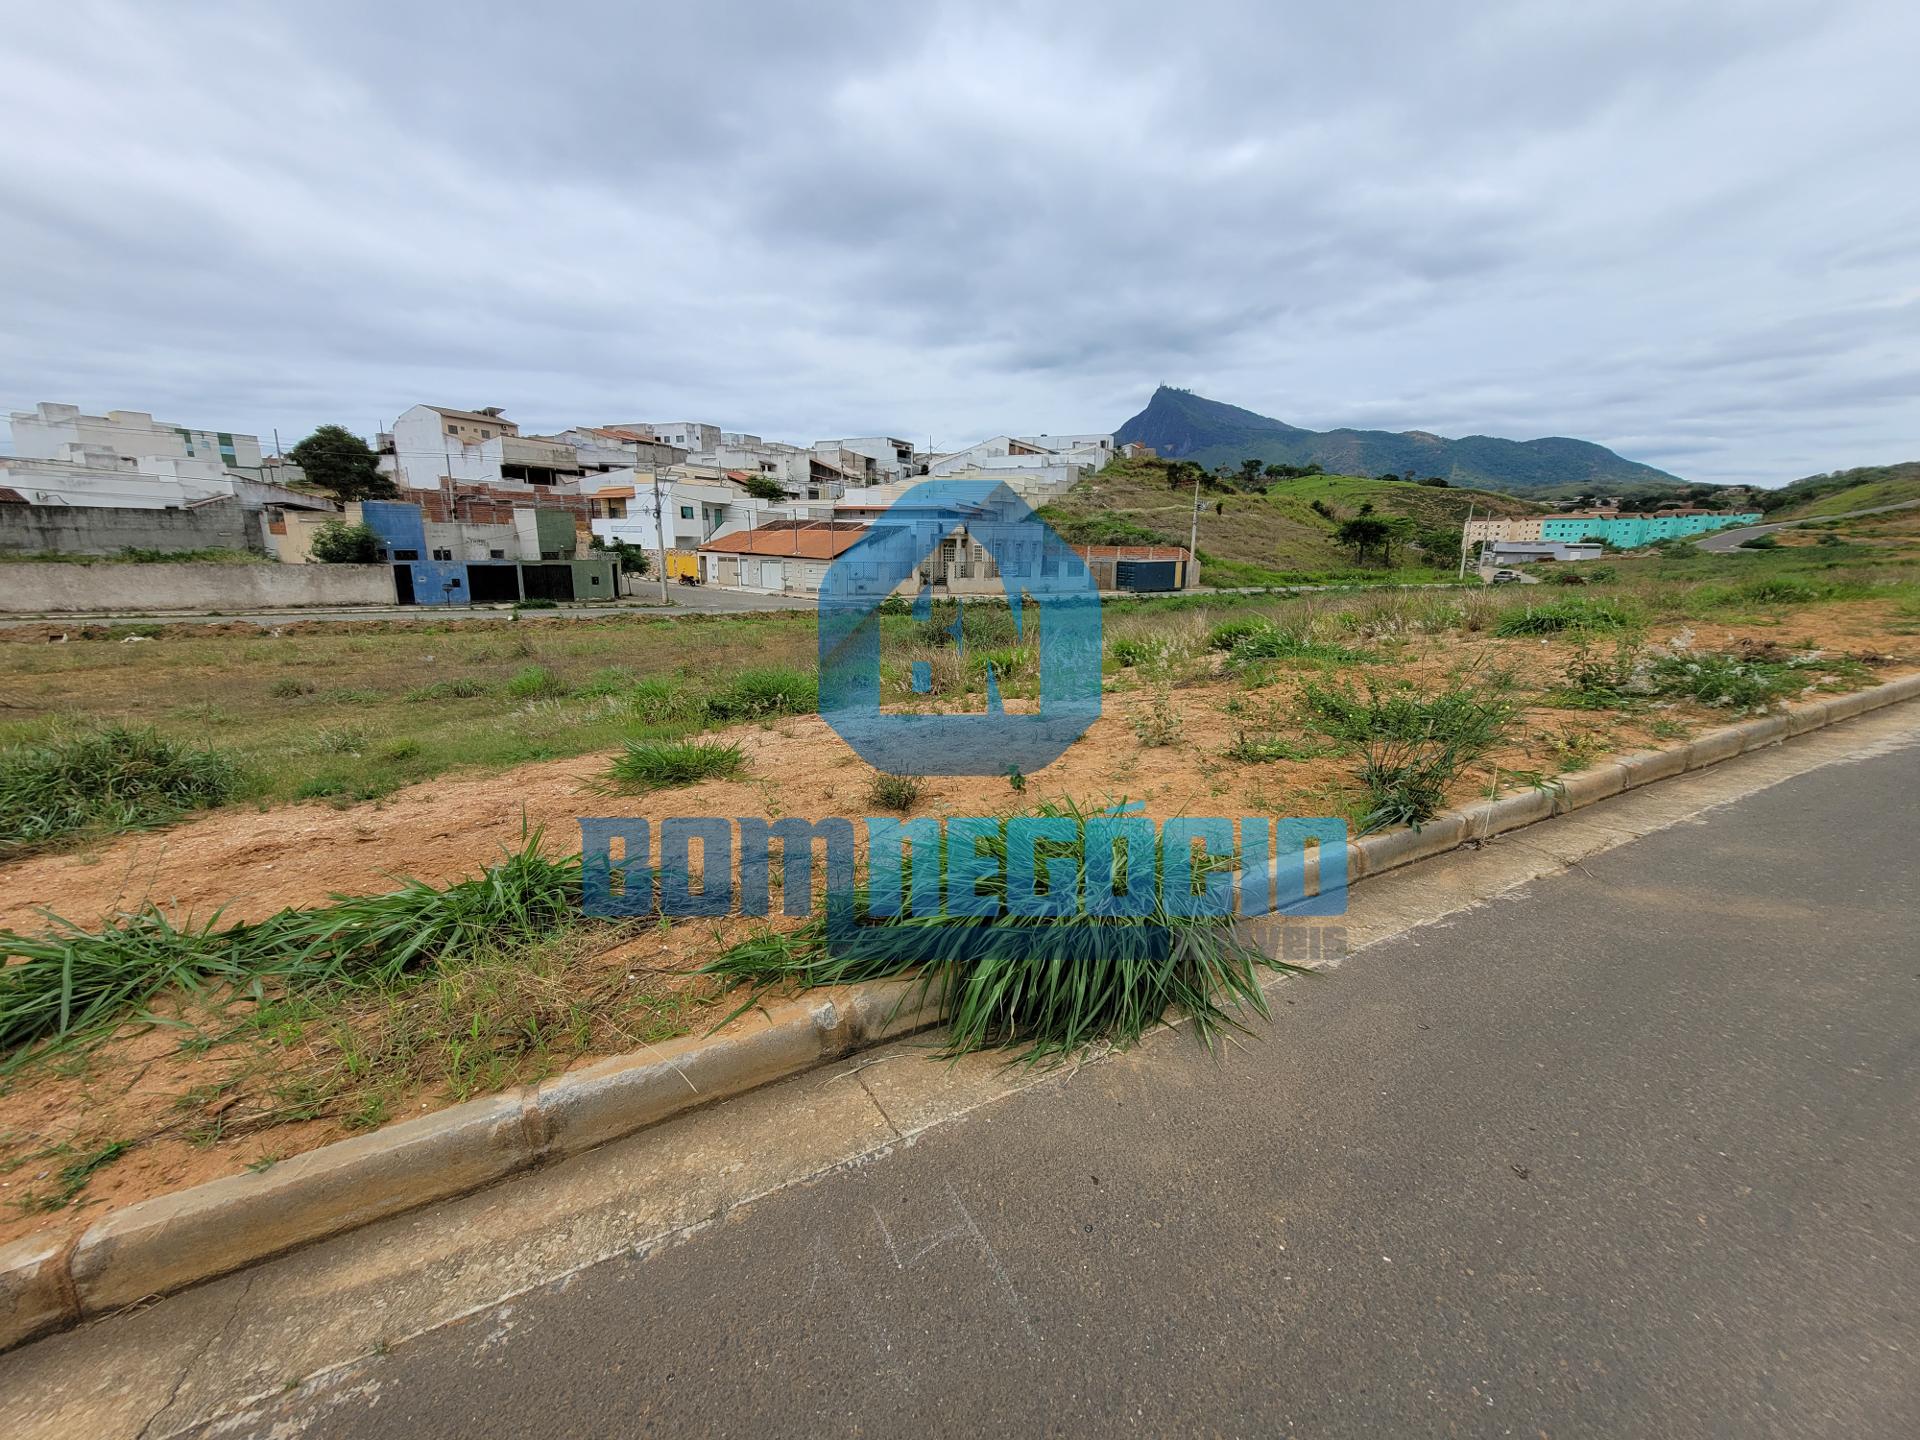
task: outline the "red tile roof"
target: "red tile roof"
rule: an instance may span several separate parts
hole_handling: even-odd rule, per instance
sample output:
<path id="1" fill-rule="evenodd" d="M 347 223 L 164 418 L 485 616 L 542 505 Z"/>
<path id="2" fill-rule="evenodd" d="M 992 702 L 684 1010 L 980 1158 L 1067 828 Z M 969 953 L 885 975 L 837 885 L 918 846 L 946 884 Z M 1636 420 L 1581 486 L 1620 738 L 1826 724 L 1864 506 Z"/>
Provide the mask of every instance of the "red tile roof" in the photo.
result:
<path id="1" fill-rule="evenodd" d="M 737 532 L 708 541 L 699 547 L 702 552 L 808 559 L 831 559 L 845 552 L 866 533 L 865 526 L 809 521 L 773 525 Z"/>

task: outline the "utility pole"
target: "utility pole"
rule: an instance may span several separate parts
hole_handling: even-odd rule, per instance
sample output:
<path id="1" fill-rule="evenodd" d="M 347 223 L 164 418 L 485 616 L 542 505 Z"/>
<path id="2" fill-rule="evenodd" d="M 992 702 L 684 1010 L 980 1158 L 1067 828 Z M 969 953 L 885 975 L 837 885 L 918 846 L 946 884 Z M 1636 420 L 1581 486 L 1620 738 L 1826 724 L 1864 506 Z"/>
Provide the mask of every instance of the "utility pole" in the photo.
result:
<path id="1" fill-rule="evenodd" d="M 1466 521 L 1463 526 L 1458 577 L 1463 582 L 1469 546 L 1468 533 L 1473 518 L 1474 502 L 1470 499 Z"/>
<path id="2" fill-rule="evenodd" d="M 652 472 L 659 576 L 660 598 L 663 605 L 671 605 L 667 585 L 666 551 L 663 506 L 657 465 Z"/>
<path id="3" fill-rule="evenodd" d="M 1197 564 L 1197 528 L 1202 471 L 1196 467 L 1193 491 L 1191 520 L 1190 525 L 1189 556 L 1187 567 L 1190 576 Z"/>

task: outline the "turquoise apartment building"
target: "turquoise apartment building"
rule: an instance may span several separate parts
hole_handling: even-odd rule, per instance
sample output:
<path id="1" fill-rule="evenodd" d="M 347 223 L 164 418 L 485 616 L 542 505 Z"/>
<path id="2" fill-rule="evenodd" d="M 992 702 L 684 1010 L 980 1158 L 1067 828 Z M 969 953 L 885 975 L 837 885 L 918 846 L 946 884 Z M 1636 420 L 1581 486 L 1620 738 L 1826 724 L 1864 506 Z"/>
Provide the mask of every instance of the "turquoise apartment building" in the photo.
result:
<path id="1" fill-rule="evenodd" d="M 1585 540 L 1603 541 L 1623 549 L 1633 549 L 1668 539 L 1690 536 L 1730 527 L 1758 524 L 1763 519 L 1759 513 L 1730 514 L 1715 512 L 1700 512 L 1686 514 L 1599 516 L 1547 516 L 1541 520 L 1541 540 L 1575 542 Z"/>

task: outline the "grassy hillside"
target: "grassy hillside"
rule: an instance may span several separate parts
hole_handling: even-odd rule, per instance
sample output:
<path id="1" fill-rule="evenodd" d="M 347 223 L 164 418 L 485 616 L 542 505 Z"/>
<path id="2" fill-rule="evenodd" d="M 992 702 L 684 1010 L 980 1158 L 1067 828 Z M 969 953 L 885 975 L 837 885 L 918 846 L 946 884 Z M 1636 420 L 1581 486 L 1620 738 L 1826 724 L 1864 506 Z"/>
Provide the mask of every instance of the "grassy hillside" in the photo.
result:
<path id="1" fill-rule="evenodd" d="M 1313 463 L 1330 472 L 1367 475 L 1438 476 L 1457 486 L 1478 486 L 1527 495 L 1549 491 L 1564 498 L 1586 492 L 1668 496 L 1686 489 L 1686 483 L 1671 474 L 1625 458 L 1592 442 L 1560 436 L 1522 441 L 1479 435 L 1453 439 L 1421 431 L 1397 432 L 1348 429 L 1313 431 L 1171 387 L 1161 386 L 1144 409 L 1119 428 L 1117 439 L 1147 443 L 1162 457 L 1194 460 L 1207 467 L 1236 466 L 1245 458 L 1298 466 Z"/>
<path id="2" fill-rule="evenodd" d="M 1866 467 L 1810 477 L 1797 481 L 1766 498 L 1768 519 L 1790 519 L 1837 514 L 1920 499 L 1920 460 L 1885 466 Z"/>
<path id="3" fill-rule="evenodd" d="M 1364 505 L 1382 517 L 1405 516 L 1409 533 L 1393 550 L 1393 577 L 1410 579 L 1436 569 L 1450 571 L 1458 560 L 1460 527 L 1471 505 L 1476 516 L 1533 514 L 1546 508 L 1505 494 L 1457 488 L 1441 488 L 1346 475 L 1323 475 L 1276 481 L 1263 489 L 1239 490 L 1210 479 L 1200 495 L 1199 543 L 1203 583 L 1222 586 L 1293 583 L 1332 578 L 1379 578 L 1387 568 L 1375 562 L 1363 567 L 1334 539 L 1341 522 L 1360 514 Z M 1065 497 L 1040 513 L 1074 543 L 1187 543 L 1193 499 L 1190 479 L 1169 483 L 1175 472 L 1165 461 L 1117 461 L 1079 484 Z"/>

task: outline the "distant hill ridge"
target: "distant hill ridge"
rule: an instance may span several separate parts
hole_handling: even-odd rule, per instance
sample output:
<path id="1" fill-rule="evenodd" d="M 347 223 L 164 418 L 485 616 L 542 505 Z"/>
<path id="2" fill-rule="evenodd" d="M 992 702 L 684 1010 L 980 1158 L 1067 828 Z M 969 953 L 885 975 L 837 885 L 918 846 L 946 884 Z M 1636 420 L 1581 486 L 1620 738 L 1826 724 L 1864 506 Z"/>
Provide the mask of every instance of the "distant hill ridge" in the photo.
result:
<path id="1" fill-rule="evenodd" d="M 1684 488 L 1688 483 L 1667 472 L 1622 457 L 1602 445 L 1558 436 L 1522 441 L 1480 435 L 1450 439 L 1422 431 L 1397 432 L 1345 429 L 1316 432 L 1163 384 L 1142 411 L 1121 425 L 1115 439 L 1149 445 L 1162 457 L 1233 466 L 1249 456 L 1271 463 L 1302 465 L 1315 462 L 1328 472 L 1363 475 L 1440 476 L 1455 484 L 1516 493 L 1632 490 L 1644 494 Z"/>

